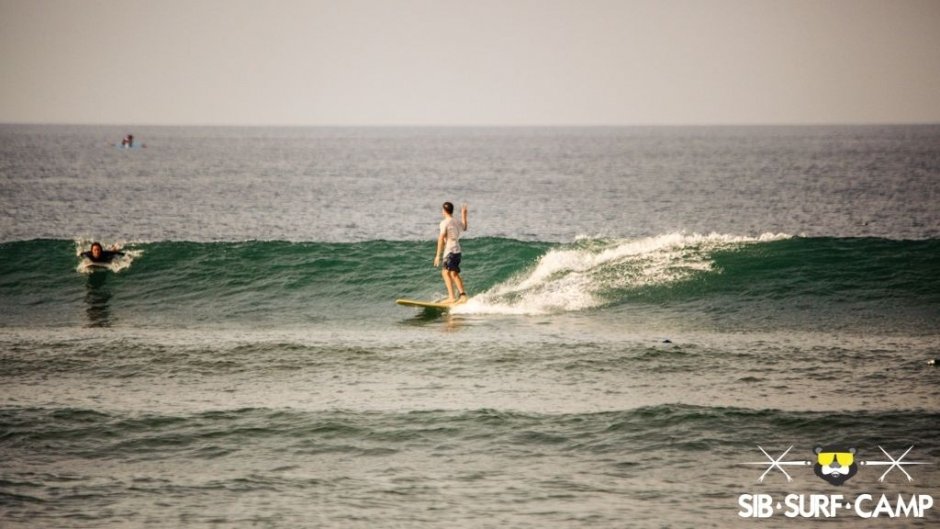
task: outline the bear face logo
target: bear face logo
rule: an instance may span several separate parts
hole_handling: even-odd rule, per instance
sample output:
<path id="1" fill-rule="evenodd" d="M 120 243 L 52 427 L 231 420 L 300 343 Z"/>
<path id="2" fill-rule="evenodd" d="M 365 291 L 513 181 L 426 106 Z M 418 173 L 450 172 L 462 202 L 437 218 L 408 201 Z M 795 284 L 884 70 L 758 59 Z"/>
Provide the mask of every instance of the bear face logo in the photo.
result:
<path id="1" fill-rule="evenodd" d="M 855 461 L 856 447 L 847 448 L 843 446 L 830 445 L 825 447 L 817 447 L 813 450 L 816 455 L 816 461 L 814 465 L 814 473 L 819 477 L 833 485 L 840 486 L 846 481 L 856 474 L 858 470 L 858 465 Z"/>

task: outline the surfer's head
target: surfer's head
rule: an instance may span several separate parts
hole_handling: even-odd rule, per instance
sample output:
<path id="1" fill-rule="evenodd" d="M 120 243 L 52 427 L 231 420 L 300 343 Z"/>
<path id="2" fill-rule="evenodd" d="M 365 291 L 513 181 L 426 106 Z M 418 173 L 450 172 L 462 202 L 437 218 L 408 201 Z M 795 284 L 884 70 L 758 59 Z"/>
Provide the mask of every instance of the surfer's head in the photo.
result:
<path id="1" fill-rule="evenodd" d="M 93 242 L 90 249 L 92 256 L 97 259 L 102 255 L 103 249 L 100 243 L 96 242 Z"/>
<path id="2" fill-rule="evenodd" d="M 449 215 L 453 215 L 454 208 L 453 204 L 450 202 L 445 202 L 442 207 L 444 212 Z"/>

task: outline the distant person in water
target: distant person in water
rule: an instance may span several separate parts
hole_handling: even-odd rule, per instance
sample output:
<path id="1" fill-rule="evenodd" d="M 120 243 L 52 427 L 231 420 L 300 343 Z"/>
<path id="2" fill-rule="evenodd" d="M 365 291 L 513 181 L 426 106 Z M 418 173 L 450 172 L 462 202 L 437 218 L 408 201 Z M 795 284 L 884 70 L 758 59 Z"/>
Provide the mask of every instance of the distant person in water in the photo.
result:
<path id="1" fill-rule="evenodd" d="M 81 253 L 81 257 L 88 259 L 93 262 L 98 263 L 109 263 L 116 257 L 125 255 L 124 252 L 119 251 L 112 247 L 112 250 L 103 250 L 102 245 L 97 242 L 93 242 L 90 249 L 91 250 Z"/>
<path id="2" fill-rule="evenodd" d="M 468 229 L 468 209 L 465 203 L 461 209 L 461 220 L 453 219 L 454 206 L 451 202 L 445 202 L 442 207 L 442 214 L 444 218 L 439 225 L 439 234 L 437 242 L 437 248 L 434 260 L 434 267 L 439 267 L 443 256 L 442 276 L 448 292 L 448 297 L 444 303 L 464 302 L 467 298 L 460 273 L 461 249 L 459 242 L 460 233 Z M 455 298 L 454 287 L 456 285 L 458 294 Z"/>
<path id="3" fill-rule="evenodd" d="M 134 136 L 130 134 L 129 134 L 124 137 L 124 138 L 121 143 L 122 147 L 133 147 Z"/>

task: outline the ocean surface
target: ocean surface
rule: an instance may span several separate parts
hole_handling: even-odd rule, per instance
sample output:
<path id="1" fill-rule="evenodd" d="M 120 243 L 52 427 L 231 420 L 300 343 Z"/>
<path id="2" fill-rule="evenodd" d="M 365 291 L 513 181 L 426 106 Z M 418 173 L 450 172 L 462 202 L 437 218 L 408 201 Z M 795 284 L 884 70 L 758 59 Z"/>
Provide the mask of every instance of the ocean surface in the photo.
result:
<path id="1" fill-rule="evenodd" d="M 940 126 L 601 128 L 207 128 L 0 125 L 0 528 L 242 527 L 285 528 L 669 527 L 936 527 L 940 518 L 940 366 L 940 277 Z M 742 517 L 743 494 L 906 498 L 929 494 L 937 505 L 918 516 L 861 518 L 850 508 L 832 516 Z M 440 299 L 446 291 L 432 263 L 441 202 L 470 204 L 462 273 L 472 300 L 446 314 L 399 307 L 395 298 Z M 862 466 L 843 486 L 830 485 L 806 466 L 771 467 L 769 458 L 815 462 L 815 446 L 853 447 Z M 127 252 L 108 270 L 88 271 L 77 256 L 95 240 Z M 909 450 L 905 460 L 926 465 L 876 466 Z M 128 132 L 145 148 L 115 148 Z"/>

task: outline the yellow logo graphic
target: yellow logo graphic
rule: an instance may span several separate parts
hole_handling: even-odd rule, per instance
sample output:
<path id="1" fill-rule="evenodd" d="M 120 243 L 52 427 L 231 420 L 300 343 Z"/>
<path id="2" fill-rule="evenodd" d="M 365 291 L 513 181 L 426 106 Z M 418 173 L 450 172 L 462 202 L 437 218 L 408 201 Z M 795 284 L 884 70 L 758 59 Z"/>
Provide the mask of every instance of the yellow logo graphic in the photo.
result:
<path id="1" fill-rule="evenodd" d="M 758 444 L 759 448 L 768 461 L 743 463 L 749 465 L 768 465 L 757 481 L 762 482 L 775 469 L 779 470 L 786 478 L 788 482 L 793 480 L 792 476 L 783 468 L 787 466 L 813 466 L 814 474 L 832 485 L 839 486 L 857 474 L 860 466 L 884 466 L 888 467 L 879 478 L 878 482 L 883 482 L 892 470 L 897 469 L 906 476 L 908 481 L 914 480 L 904 467 L 910 465 L 921 465 L 930 463 L 921 461 L 903 461 L 915 446 L 910 447 L 896 459 L 882 447 L 878 447 L 888 459 L 887 461 L 875 460 L 857 460 L 857 448 L 844 445 L 837 445 L 817 446 L 813 451 L 815 455 L 815 460 L 783 460 L 793 448 L 792 444 L 778 458 L 774 458 Z"/>

